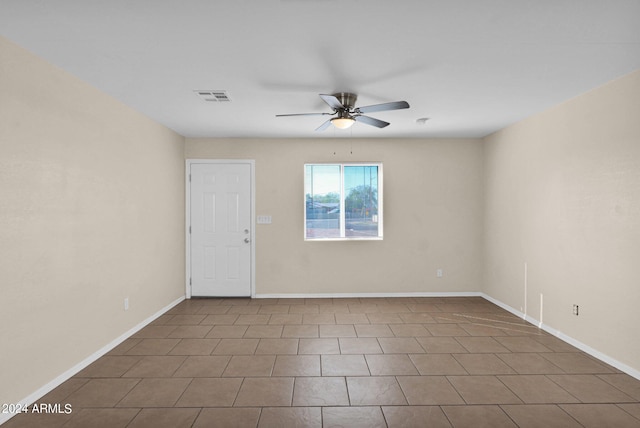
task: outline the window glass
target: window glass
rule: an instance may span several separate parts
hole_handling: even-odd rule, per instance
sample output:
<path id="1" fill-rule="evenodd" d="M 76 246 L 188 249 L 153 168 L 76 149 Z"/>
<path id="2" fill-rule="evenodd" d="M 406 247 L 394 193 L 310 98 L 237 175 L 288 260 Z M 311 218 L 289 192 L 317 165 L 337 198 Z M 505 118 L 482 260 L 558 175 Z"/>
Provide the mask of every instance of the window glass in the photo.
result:
<path id="1" fill-rule="evenodd" d="M 305 239 L 309 240 L 318 239 L 382 239 L 381 187 L 381 164 L 306 164 L 305 169 Z"/>

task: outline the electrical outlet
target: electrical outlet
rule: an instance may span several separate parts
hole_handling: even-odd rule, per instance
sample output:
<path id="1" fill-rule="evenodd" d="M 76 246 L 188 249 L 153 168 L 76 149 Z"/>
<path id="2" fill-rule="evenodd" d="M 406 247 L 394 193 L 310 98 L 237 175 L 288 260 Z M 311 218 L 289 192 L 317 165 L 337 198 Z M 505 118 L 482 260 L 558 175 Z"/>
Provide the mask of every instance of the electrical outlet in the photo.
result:
<path id="1" fill-rule="evenodd" d="M 436 274 L 437 277 L 439 278 L 443 277 L 443 270 L 441 269 L 437 269 Z"/>
<path id="2" fill-rule="evenodd" d="M 124 300 L 124 309 L 125 311 L 129 309 L 129 299 L 127 296 Z"/>
<path id="3" fill-rule="evenodd" d="M 573 315 L 578 316 L 579 314 L 579 305 L 575 304 L 573 304 Z"/>

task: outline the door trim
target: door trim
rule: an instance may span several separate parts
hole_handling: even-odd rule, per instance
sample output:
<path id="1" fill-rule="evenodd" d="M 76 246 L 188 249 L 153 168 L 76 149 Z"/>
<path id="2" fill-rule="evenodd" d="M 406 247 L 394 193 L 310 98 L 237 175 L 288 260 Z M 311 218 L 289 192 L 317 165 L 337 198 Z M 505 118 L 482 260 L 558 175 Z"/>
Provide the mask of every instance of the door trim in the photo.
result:
<path id="1" fill-rule="evenodd" d="M 250 199 L 251 209 L 250 218 L 251 228 L 250 237 L 251 241 L 250 286 L 250 297 L 254 299 L 256 294 L 255 285 L 255 250 L 256 246 L 255 233 L 255 160 L 249 159 L 186 159 L 185 164 L 185 204 L 186 208 L 185 221 L 185 240 L 186 244 L 185 275 L 185 298 L 191 299 L 191 236 L 190 232 L 191 206 L 191 194 L 190 177 L 191 165 L 196 164 L 246 164 L 250 165 L 250 187 Z"/>

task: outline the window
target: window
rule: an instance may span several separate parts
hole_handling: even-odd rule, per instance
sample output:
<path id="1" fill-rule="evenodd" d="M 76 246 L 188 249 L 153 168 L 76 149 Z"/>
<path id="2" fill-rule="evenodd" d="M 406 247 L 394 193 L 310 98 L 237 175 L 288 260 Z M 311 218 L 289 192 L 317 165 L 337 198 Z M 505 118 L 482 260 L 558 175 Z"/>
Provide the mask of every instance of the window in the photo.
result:
<path id="1" fill-rule="evenodd" d="M 382 164 L 305 164 L 305 240 L 352 239 L 382 239 L 383 235 L 382 218 Z"/>

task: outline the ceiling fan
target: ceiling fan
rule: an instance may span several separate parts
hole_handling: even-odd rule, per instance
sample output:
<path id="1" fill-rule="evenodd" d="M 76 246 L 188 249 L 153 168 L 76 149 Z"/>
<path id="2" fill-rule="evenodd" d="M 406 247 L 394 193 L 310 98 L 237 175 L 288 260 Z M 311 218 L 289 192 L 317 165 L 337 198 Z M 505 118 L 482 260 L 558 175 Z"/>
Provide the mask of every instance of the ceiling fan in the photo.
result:
<path id="1" fill-rule="evenodd" d="M 333 113 L 312 113 L 284 114 L 276 115 L 276 117 L 297 116 L 309 116 L 322 115 L 337 116 L 327 120 L 315 130 L 318 131 L 323 131 L 332 124 L 337 128 L 342 129 L 346 129 L 352 126 L 355 121 L 380 128 L 384 128 L 391 123 L 371 117 L 363 115 L 363 113 L 392 110 L 405 109 L 410 107 L 406 101 L 398 101 L 366 106 L 360 107 L 355 106 L 357 95 L 352 93 L 340 92 L 328 95 L 324 94 L 318 95 L 333 109 Z"/>

